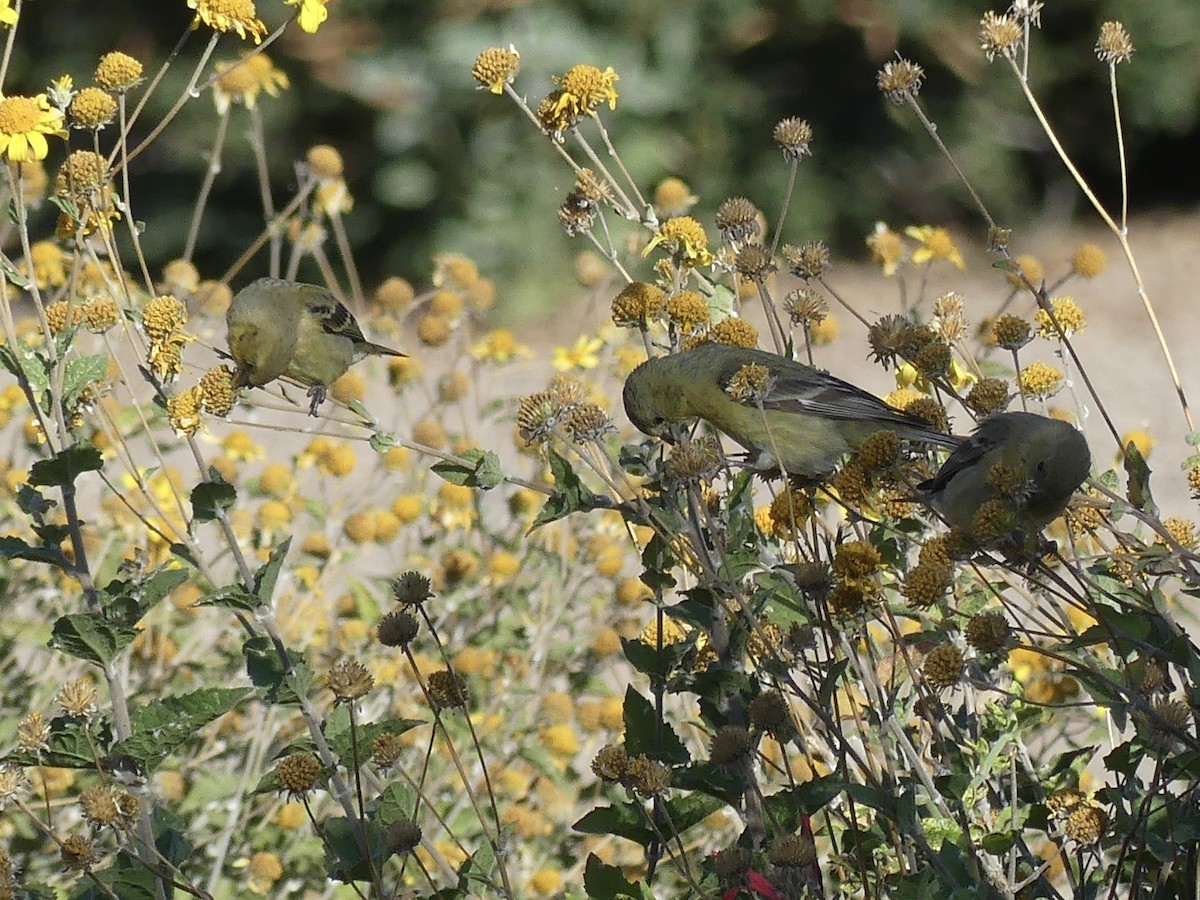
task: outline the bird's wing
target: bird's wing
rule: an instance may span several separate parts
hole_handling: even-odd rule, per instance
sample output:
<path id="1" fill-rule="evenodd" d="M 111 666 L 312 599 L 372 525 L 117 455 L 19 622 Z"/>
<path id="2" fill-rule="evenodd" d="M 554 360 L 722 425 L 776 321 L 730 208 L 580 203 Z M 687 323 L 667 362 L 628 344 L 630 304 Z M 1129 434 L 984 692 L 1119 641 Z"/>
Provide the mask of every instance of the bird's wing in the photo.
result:
<path id="1" fill-rule="evenodd" d="M 969 438 L 962 441 L 933 477 L 922 482 L 917 486 L 920 490 L 933 493 L 943 490 L 958 473 L 977 464 L 983 457 L 1002 443 L 1002 436 L 992 430 L 980 428 Z"/>
<path id="2" fill-rule="evenodd" d="M 346 338 L 356 345 L 365 344 L 366 340 L 357 322 L 347 308 L 326 290 L 313 286 L 314 290 L 306 292 L 305 307 L 317 320 L 324 331 L 329 334 Z"/>
<path id="3" fill-rule="evenodd" d="M 782 367 L 772 372 L 773 382 L 761 403 L 765 409 L 806 413 L 832 419 L 880 420 L 928 430 L 927 424 L 890 407 L 877 397 L 847 382 L 815 369 Z"/>

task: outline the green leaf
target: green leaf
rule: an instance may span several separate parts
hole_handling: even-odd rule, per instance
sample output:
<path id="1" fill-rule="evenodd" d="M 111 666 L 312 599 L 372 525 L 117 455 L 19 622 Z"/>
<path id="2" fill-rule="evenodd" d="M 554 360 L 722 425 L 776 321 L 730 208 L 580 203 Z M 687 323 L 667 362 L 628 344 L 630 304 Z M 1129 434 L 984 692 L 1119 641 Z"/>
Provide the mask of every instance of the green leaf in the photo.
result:
<path id="1" fill-rule="evenodd" d="M 144 864 L 123 850 L 117 856 L 113 864 L 101 870 L 93 870 L 90 874 L 90 880 L 83 880 L 76 892 L 71 895 L 71 900 L 110 900 L 114 896 L 126 900 L 155 900 L 157 880 Z M 100 885 L 106 886 L 107 890 L 101 889 Z"/>
<path id="2" fill-rule="evenodd" d="M 290 536 L 272 548 L 268 561 L 255 575 L 253 592 L 262 605 L 269 605 L 273 595 L 278 576 L 290 546 L 291 538 Z"/>
<path id="3" fill-rule="evenodd" d="M 9 559 L 20 559 L 51 564 L 70 571 L 71 563 L 57 546 L 33 546 L 16 537 L 5 536 L 0 538 L 0 556 Z"/>
<path id="4" fill-rule="evenodd" d="M 85 613 L 62 616 L 55 622 L 49 644 L 52 649 L 60 650 L 74 657 L 105 666 L 120 652 L 137 638 L 138 631 L 130 625 L 119 625 L 96 613 Z"/>
<path id="5" fill-rule="evenodd" d="M 238 583 L 214 590 L 202 596 L 194 605 L 199 606 L 214 606 L 248 612 L 253 612 L 259 604 L 258 599 L 253 595 L 247 592 Z"/>
<path id="6" fill-rule="evenodd" d="M 229 509 L 235 504 L 237 496 L 236 488 L 227 482 L 215 470 L 211 470 L 209 479 L 198 484 L 192 491 L 190 496 L 194 520 L 198 522 L 210 521 L 216 518 L 219 511 Z"/>
<path id="7" fill-rule="evenodd" d="M 20 272 L 6 256 L 0 256 L 0 271 L 12 285 L 21 290 L 28 288 L 32 283 L 31 279 L 26 275 Z M 21 226 L 14 200 L 10 200 L 7 206 L 9 219 L 15 225 Z"/>
<path id="8" fill-rule="evenodd" d="M 504 476 L 501 470 L 499 458 L 494 452 L 471 449 L 459 454 L 458 459 L 442 461 L 432 466 L 431 470 L 445 480 L 453 484 L 486 490 L 493 488 L 504 481 Z"/>
<path id="9" fill-rule="evenodd" d="M 28 483 L 34 486 L 56 486 L 63 487 L 73 484 L 76 478 L 84 472 L 101 470 L 103 464 L 100 450 L 89 444 L 78 443 L 57 453 L 54 457 L 37 461 L 31 467 Z"/>
<path id="10" fill-rule="evenodd" d="M 691 828 L 701 823 L 709 816 L 727 806 L 726 800 L 695 793 L 682 796 L 672 796 L 663 805 L 662 812 L 656 812 L 655 817 L 660 829 L 668 838 L 683 834 Z"/>
<path id="11" fill-rule="evenodd" d="M 134 625 L 179 585 L 188 580 L 188 570 L 177 568 L 160 568 L 147 578 L 140 580 L 113 580 L 100 591 L 106 615 L 109 620 L 128 625 Z"/>
<path id="12" fill-rule="evenodd" d="M 548 450 L 549 462 L 556 489 L 546 502 L 531 527 L 530 531 L 566 516 L 573 512 L 588 511 L 598 508 L 606 508 L 610 505 L 606 499 L 592 492 L 585 487 L 577 474 L 566 459 L 554 451 Z"/>
<path id="13" fill-rule="evenodd" d="M 625 749 L 630 756 L 644 755 L 669 764 L 682 764 L 690 762 L 691 758 L 685 746 L 668 722 L 660 722 L 653 706 L 630 685 L 624 697 L 623 715 L 625 732 Z"/>
<path id="14" fill-rule="evenodd" d="M 324 733 L 331 748 L 347 769 L 352 769 L 354 761 L 353 744 L 356 737 L 358 746 L 358 759 L 360 764 L 371 755 L 375 740 L 385 733 L 401 735 L 415 727 L 427 724 L 421 720 L 407 719 L 389 719 L 378 722 L 366 723 L 357 722 L 354 731 L 351 731 L 348 709 L 345 705 L 341 705 L 328 715 L 325 721 Z"/>
<path id="15" fill-rule="evenodd" d="M 710 315 L 710 321 L 714 324 L 731 316 L 736 305 L 734 291 L 723 285 L 715 285 L 711 293 L 705 297 Z"/>
<path id="16" fill-rule="evenodd" d="M 390 433 L 377 431 L 372 434 L 369 440 L 369 446 L 377 453 L 382 453 L 396 445 L 396 438 Z"/>
<path id="17" fill-rule="evenodd" d="M 705 761 L 672 770 L 671 784 L 673 789 L 693 791 L 716 798 L 727 804 L 735 806 L 741 802 L 745 791 L 745 784 L 742 778 L 732 772 L 729 768 Z"/>
<path id="18" fill-rule="evenodd" d="M 18 508 L 24 513 L 32 517 L 37 521 L 42 521 L 46 513 L 56 506 L 56 502 L 46 497 L 26 484 L 20 484 L 17 493 Z"/>
<path id="19" fill-rule="evenodd" d="M 599 807 L 588 812 L 572 826 L 575 831 L 586 834 L 611 835 L 622 837 L 644 846 L 657 839 L 655 833 L 646 823 L 645 813 L 640 803 L 630 802 L 619 806 Z"/>
<path id="20" fill-rule="evenodd" d="M 653 896 L 642 883 L 635 884 L 625 880 L 622 869 L 616 866 L 605 864 L 595 854 L 589 854 L 585 865 L 584 886 L 588 898 L 592 900 L 644 900 L 653 900 Z"/>
<path id="21" fill-rule="evenodd" d="M 329 878 L 343 882 L 370 881 L 372 876 L 372 866 L 363 852 L 358 837 L 358 827 L 343 817 L 334 817 L 323 821 L 323 835 L 325 846 L 326 873 Z M 370 819 L 360 820 L 366 831 L 366 844 L 376 871 L 380 871 L 390 854 L 385 845 L 383 830 Z"/>
<path id="22" fill-rule="evenodd" d="M 67 358 L 63 375 L 62 401 L 64 409 L 71 410 L 84 391 L 89 385 L 102 382 L 106 376 L 109 357 L 105 354 L 96 354 L 87 356 Z"/>
<path id="23" fill-rule="evenodd" d="M 292 704 L 297 702 L 300 695 L 306 693 L 313 680 L 313 672 L 303 659 L 296 657 L 288 650 L 288 660 L 291 667 L 290 676 L 269 637 L 263 636 L 249 639 L 242 647 L 246 659 L 248 676 L 269 703 Z"/>
<path id="24" fill-rule="evenodd" d="M 1153 512 L 1155 507 L 1150 490 L 1149 481 L 1151 472 L 1145 458 L 1140 452 L 1134 442 L 1130 440 L 1124 448 L 1123 465 L 1128 477 L 1126 496 L 1130 503 L 1136 508 Z"/>
<path id="25" fill-rule="evenodd" d="M 39 752 L 28 750 L 15 750 L 5 757 L 6 761 L 21 765 L 44 765 L 65 768 L 94 770 L 96 766 L 96 747 L 108 747 L 111 740 L 111 733 L 106 723 L 101 720 L 99 725 L 94 721 L 89 724 L 80 719 L 64 716 L 55 717 L 50 723 L 50 734 L 46 742 L 47 748 Z"/>
<path id="26" fill-rule="evenodd" d="M 624 656 L 637 671 L 650 677 L 665 681 L 670 673 L 676 670 L 684 657 L 695 649 L 689 642 L 683 642 L 664 645 L 660 652 L 657 648 L 638 639 L 621 638 Z"/>
<path id="27" fill-rule="evenodd" d="M 416 791 L 406 782 L 400 779 L 395 779 L 387 784 L 378 800 L 377 807 L 377 813 L 380 824 L 386 827 L 398 822 L 410 820 L 414 810 L 418 808 Z"/>
<path id="28" fill-rule="evenodd" d="M 130 737 L 117 743 L 111 750 L 111 754 L 127 754 L 140 762 L 147 772 L 151 772 L 169 755 L 192 740 L 200 728 L 215 720 L 245 700 L 255 696 L 252 688 L 203 688 L 185 695 L 168 697 L 153 701 L 134 711 L 131 717 L 132 733 Z"/>

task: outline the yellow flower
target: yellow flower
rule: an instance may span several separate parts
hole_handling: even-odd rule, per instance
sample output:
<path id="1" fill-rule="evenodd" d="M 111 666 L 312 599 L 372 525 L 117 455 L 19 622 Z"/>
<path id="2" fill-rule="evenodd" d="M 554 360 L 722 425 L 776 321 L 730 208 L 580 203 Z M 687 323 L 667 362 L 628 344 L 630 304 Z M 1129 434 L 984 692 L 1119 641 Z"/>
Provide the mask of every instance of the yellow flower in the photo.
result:
<path id="1" fill-rule="evenodd" d="M 300 6 L 298 22 L 302 30 L 308 33 L 315 33 L 319 27 L 328 18 L 328 12 L 325 5 L 328 0 L 285 0 L 286 4 Z"/>
<path id="2" fill-rule="evenodd" d="M 1053 317 L 1045 310 L 1039 308 L 1034 315 L 1039 335 L 1047 339 L 1059 339 L 1059 326 L 1064 335 L 1069 338 L 1083 329 L 1086 323 L 1085 315 L 1073 298 L 1069 297 L 1052 298 L 1050 302 Z M 1056 320 L 1058 327 L 1054 326 Z"/>
<path id="3" fill-rule="evenodd" d="M 977 383 L 978 377 L 973 373 L 963 367 L 957 359 L 952 359 L 949 373 L 946 377 L 951 386 L 956 392 L 961 393 Z"/>
<path id="4" fill-rule="evenodd" d="M 593 65 L 576 65 L 562 76 L 554 79 L 559 87 L 539 104 L 538 119 L 550 133 L 557 135 L 572 127 L 584 116 L 594 116 L 596 109 L 604 103 L 608 104 L 610 109 L 615 109 L 618 96 L 614 86 L 618 77 L 611 67 L 602 72 Z"/>
<path id="5" fill-rule="evenodd" d="M 656 186 L 653 196 L 653 205 L 656 213 L 662 218 L 686 214 L 700 199 L 692 193 L 687 183 L 677 177 L 666 177 Z"/>
<path id="6" fill-rule="evenodd" d="M 930 226 L 910 226 L 905 229 L 905 234 L 920 242 L 921 246 L 912 253 L 912 262 L 919 264 L 938 259 L 944 259 L 950 262 L 961 271 L 965 270 L 965 263 L 960 252 L 945 228 Z"/>
<path id="7" fill-rule="evenodd" d="M 254 0 L 188 0 L 188 6 L 197 12 L 192 24 L 193 29 L 198 27 L 201 22 L 219 32 L 235 31 L 243 40 L 247 37 L 247 31 L 257 44 L 261 43 L 262 37 L 268 32 L 265 24 L 257 18 Z"/>
<path id="8" fill-rule="evenodd" d="M 173 429 L 178 433 L 184 435 L 193 435 L 200 429 L 201 417 L 200 413 L 202 396 L 201 389 L 197 386 L 167 399 L 167 410 L 170 423 Z"/>
<path id="9" fill-rule="evenodd" d="M 10 27 L 16 24 L 18 20 L 18 13 L 10 7 L 12 0 L 0 0 L 0 25 L 8 26 Z"/>
<path id="10" fill-rule="evenodd" d="M 507 48 L 490 48 L 484 51 L 478 56 L 471 73 L 480 86 L 486 88 L 492 93 L 498 95 L 502 93 L 505 85 L 513 82 L 519 70 L 520 55 L 512 45 Z"/>
<path id="11" fill-rule="evenodd" d="M 594 368 L 599 364 L 598 351 L 603 347 L 603 341 L 597 337 L 590 337 L 583 335 L 577 340 L 573 347 L 557 347 L 554 354 L 553 365 L 557 371 L 566 371 L 576 368 L 584 370 Z"/>
<path id="12" fill-rule="evenodd" d="M 1122 449 L 1132 442 L 1139 453 L 1143 458 L 1148 457 L 1157 443 L 1157 438 L 1152 435 L 1145 429 L 1138 429 L 1124 433 L 1121 442 Z M 1119 452 L 1115 457 L 1119 463 L 1123 458 L 1123 452 Z"/>
<path id="13" fill-rule="evenodd" d="M 46 94 L 39 94 L 33 97 L 16 96 L 0 99 L 0 153 L 8 159 L 18 162 L 46 159 L 49 149 L 46 134 L 65 138 L 67 133 L 63 126 L 64 117 L 62 112 L 51 107 Z"/>
<path id="14" fill-rule="evenodd" d="M 1022 392 L 1027 396 L 1038 398 L 1047 398 L 1057 392 L 1063 386 L 1064 376 L 1062 371 L 1051 365 L 1038 361 L 1030 364 L 1018 372 L 1018 384 Z"/>
<path id="15" fill-rule="evenodd" d="M 647 256 L 657 246 L 661 245 L 675 256 L 680 264 L 686 266 L 706 266 L 712 262 L 712 255 L 707 246 L 707 235 L 702 225 L 691 216 L 678 216 L 666 220 L 657 230 L 654 236 L 643 251 L 643 256 Z"/>
<path id="16" fill-rule="evenodd" d="M 276 881 L 282 877 L 284 871 L 280 859 L 276 854 L 267 852 L 258 852 L 245 863 L 248 871 L 247 886 L 255 894 L 264 895 L 268 893 Z"/>
<path id="17" fill-rule="evenodd" d="M 29 260 L 32 267 L 33 277 L 38 287 L 44 290 L 50 287 L 58 287 L 64 285 L 67 279 L 66 264 L 68 257 L 57 243 L 47 240 L 32 243 Z M 24 263 L 17 268 L 24 273 Z"/>
<path id="18" fill-rule="evenodd" d="M 508 362 L 518 358 L 525 358 L 531 355 L 530 349 L 518 343 L 513 332 L 507 329 L 495 329 L 487 334 L 484 339 L 472 346 L 469 351 L 472 357 L 479 360 L 488 360 L 499 363 Z"/>
<path id="19" fill-rule="evenodd" d="M 240 103 L 249 108 L 254 108 L 260 93 L 265 91 L 270 97 L 278 97 L 281 89 L 289 88 L 290 83 L 287 74 L 277 68 L 265 53 L 256 53 L 240 60 L 217 62 L 215 66 L 218 76 L 214 89 L 214 101 L 219 112 L 224 113 L 232 103 Z"/>
<path id="20" fill-rule="evenodd" d="M 881 221 L 876 223 L 874 232 L 866 238 L 866 243 L 871 252 L 872 258 L 883 267 L 884 276 L 892 276 L 897 270 L 899 265 L 904 259 L 905 249 L 902 237 Z"/>
<path id="21" fill-rule="evenodd" d="M 321 183 L 314 193 L 313 204 L 313 211 L 315 215 L 327 215 L 331 216 L 348 214 L 353 208 L 353 198 L 346 185 L 344 179 L 339 178 Z"/>
<path id="22" fill-rule="evenodd" d="M 227 455 L 232 459 L 240 461 L 251 461 L 264 458 L 266 454 L 264 448 L 256 443 L 244 431 L 236 430 L 227 435 L 221 443 Z"/>

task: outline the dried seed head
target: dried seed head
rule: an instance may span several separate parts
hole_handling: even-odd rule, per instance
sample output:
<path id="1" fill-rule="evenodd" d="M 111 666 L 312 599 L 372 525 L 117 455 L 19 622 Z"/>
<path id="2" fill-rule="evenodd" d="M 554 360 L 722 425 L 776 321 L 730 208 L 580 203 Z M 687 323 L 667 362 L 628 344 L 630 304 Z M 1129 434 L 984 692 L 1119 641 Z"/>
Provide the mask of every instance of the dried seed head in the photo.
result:
<path id="1" fill-rule="evenodd" d="M 330 670 L 327 676 L 327 683 L 337 702 L 347 702 L 363 698 L 374 686 L 374 679 L 365 666 L 355 660 L 345 659 L 335 664 Z"/>
<path id="2" fill-rule="evenodd" d="M 625 778 L 628 769 L 629 759 L 625 750 L 621 747 L 609 744 L 598 751 L 591 764 L 592 772 L 604 781 L 617 782 Z"/>
<path id="3" fill-rule="evenodd" d="M 898 59 L 887 63 L 877 75 L 877 87 L 891 103 L 899 105 L 916 96 L 920 91 L 925 73 L 919 65 L 904 59 Z"/>
<path id="4" fill-rule="evenodd" d="M 306 793 L 315 787 L 322 770 L 319 761 L 311 754 L 303 752 L 296 752 L 279 761 L 275 769 L 276 780 L 282 789 L 293 795 L 298 795 Z"/>
<path id="5" fill-rule="evenodd" d="M 710 759 L 715 765 L 730 765 L 744 760 L 754 748 L 754 742 L 749 732 L 744 727 L 733 725 L 726 725 L 718 729 L 711 742 Z"/>
<path id="6" fill-rule="evenodd" d="M 817 292 L 804 288 L 790 291 L 784 298 L 784 308 L 793 324 L 808 328 L 824 320 L 828 315 L 828 307 L 826 302 Z"/>
<path id="7" fill-rule="evenodd" d="M 736 269 L 740 275 L 756 283 L 762 283 L 777 267 L 768 249 L 758 244 L 746 244 L 738 251 L 735 261 Z"/>
<path id="8" fill-rule="evenodd" d="M 812 127 L 805 120 L 795 117 L 788 117 L 777 123 L 773 130 L 773 138 L 782 151 L 786 160 L 797 161 L 811 154 L 810 144 L 813 137 Z"/>
<path id="9" fill-rule="evenodd" d="M 1095 52 L 1100 60 L 1106 64 L 1113 65 L 1128 61 L 1135 50 L 1131 38 L 1122 23 L 1115 21 L 1109 21 L 1102 23 L 1095 48 Z"/>
<path id="10" fill-rule="evenodd" d="M 821 241 L 808 241 L 798 246 L 790 245 L 784 245 L 782 252 L 792 274 L 803 279 L 808 280 L 821 277 L 829 268 L 831 255 L 827 246 Z"/>
<path id="11" fill-rule="evenodd" d="M 660 761 L 651 759 L 640 754 L 629 761 L 624 781 L 628 788 L 639 796 L 648 797 L 660 795 L 669 788 L 672 780 L 670 768 Z"/>
<path id="12" fill-rule="evenodd" d="M 724 240 L 731 243 L 742 243 L 756 238 L 760 233 L 759 219 L 760 213 L 757 207 L 745 197 L 734 197 L 724 200 L 717 209 L 716 218 L 716 225 Z"/>
<path id="13" fill-rule="evenodd" d="M 399 819 L 388 826 L 384 834 L 384 844 L 393 855 L 404 855 L 410 853 L 419 846 L 422 838 L 422 829 L 417 823 L 410 819 Z"/>
<path id="14" fill-rule="evenodd" d="M 1018 350 L 1027 344 L 1032 338 L 1032 330 L 1030 324 L 1025 320 L 1015 315 L 1005 314 L 997 318 L 993 324 L 992 329 L 998 346 L 1011 351 Z"/>
<path id="15" fill-rule="evenodd" d="M 396 647 L 407 647 L 416 636 L 419 630 L 419 623 L 416 617 L 405 611 L 394 611 L 382 617 L 377 628 L 378 639 L 383 646 Z"/>
<path id="16" fill-rule="evenodd" d="M 447 669 L 429 674 L 428 685 L 429 698 L 435 710 L 440 710 L 456 708 L 465 708 L 468 700 L 468 693 L 466 684 L 458 675 Z"/>
<path id="17" fill-rule="evenodd" d="M 1003 615 L 995 611 L 975 614 L 968 622 L 965 633 L 967 643 L 981 653 L 995 653 L 1003 648 L 1011 635 L 1011 628 Z"/>
<path id="18" fill-rule="evenodd" d="M 952 645 L 944 644 L 932 649 L 922 662 L 922 672 L 927 683 L 935 690 L 940 690 L 951 686 L 961 679 L 964 666 L 964 660 L 961 651 Z"/>
<path id="19" fill-rule="evenodd" d="M 1024 39 L 1024 28 L 1017 18 L 1009 14 L 999 15 L 992 11 L 987 11 L 980 23 L 979 39 L 981 47 L 990 62 L 997 54 L 1014 61 Z"/>
<path id="20" fill-rule="evenodd" d="M 415 571 L 407 571 L 393 581 L 392 585 L 393 597 L 396 602 L 405 606 L 421 604 L 431 597 L 431 584 L 428 578 Z"/>
<path id="21" fill-rule="evenodd" d="M 705 437 L 694 441 L 684 441 L 672 447 L 665 463 L 665 472 L 671 479 L 679 481 L 694 481 L 709 478 L 715 473 L 720 459 L 716 442 L 710 438 Z"/>

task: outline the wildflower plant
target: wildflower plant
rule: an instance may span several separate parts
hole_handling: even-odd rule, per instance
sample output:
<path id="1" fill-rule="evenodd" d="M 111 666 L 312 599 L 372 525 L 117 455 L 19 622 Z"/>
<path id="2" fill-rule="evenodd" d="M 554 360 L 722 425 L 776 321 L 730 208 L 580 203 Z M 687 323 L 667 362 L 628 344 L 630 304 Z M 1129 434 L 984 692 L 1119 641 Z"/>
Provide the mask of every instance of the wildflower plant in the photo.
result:
<path id="1" fill-rule="evenodd" d="M 648 186 L 626 167 L 612 130 L 634 81 L 606 65 L 572 65 L 528 102 L 516 47 L 485 49 L 469 73 L 481 91 L 514 104 L 565 170 L 557 223 L 581 245 L 579 279 L 607 297 L 610 315 L 541 358 L 511 331 L 483 327 L 498 289 L 467 255 L 439 252 L 427 286 L 396 275 L 371 285 L 356 263 L 349 164 L 334 144 L 317 142 L 292 162 L 280 195 L 268 164 L 270 109 L 296 76 L 273 56 L 277 39 L 303 41 L 339 14 L 323 0 L 189 0 L 180 48 L 152 59 L 105 47 L 92 66 L 43 86 L 12 84 L 7 61 L 22 39 L 21 4 L 0 3 L 0 153 L 9 218 L 0 245 L 0 425 L 9 439 L 0 458 L 7 734 L 0 763 L 0 896 L 277 896 L 330 889 L 354 896 L 793 896 L 983 892 L 1044 896 L 1182 889 L 1193 816 L 1196 654 L 1182 597 L 1197 594 L 1196 528 L 1187 518 L 1158 516 L 1151 489 L 1152 435 L 1115 428 L 1076 350 L 1088 340 L 1088 283 L 1107 263 L 1097 245 L 1047 263 L 1021 252 L 1022 235 L 995 222 L 963 173 L 995 264 L 986 296 L 958 283 L 976 255 L 944 225 L 877 225 L 864 246 L 898 296 L 894 312 L 850 296 L 837 281 L 841 259 L 820 238 L 791 233 L 787 213 L 822 137 L 799 115 L 761 136 L 780 156 L 777 198 L 701 198 L 679 177 Z M 940 460 L 885 433 L 869 439 L 822 484 L 779 481 L 748 470 L 720 435 L 676 426 L 670 444 L 630 433 L 612 400 L 638 362 L 712 341 L 817 359 L 853 339 L 897 381 L 888 402 L 942 429 L 1016 406 L 1089 424 L 1094 450 L 1110 430 L 1117 454 L 1040 542 L 973 544 L 919 505 L 915 489 Z M 324 283 L 365 327 L 411 355 L 362 363 L 332 385 L 322 418 L 307 417 L 303 387 L 284 381 L 239 394 L 220 320 L 248 269 Z M 145 214 L 136 161 L 176 126 L 202 119 L 212 128 L 179 247 L 160 260 L 147 248 L 165 224 Z M 1020 3 L 981 22 L 981 55 L 1011 74 L 1128 263 L 1150 315 L 1123 212 L 1109 215 L 1056 140 L 1026 77 L 1041 4 Z M 226 159 L 250 158 L 261 197 L 262 233 L 221 271 L 203 269 L 197 249 L 224 213 L 213 201 Z M 878 74 L 883 100 L 927 127 L 934 147 L 959 168 L 919 100 L 924 70 L 896 59 Z M 1096 43 L 1119 110 L 1116 73 L 1134 51 L 1124 28 L 1108 23 Z M 769 390 L 770 371 L 748 365 L 727 389 L 750 403 Z M 974 531 L 1004 538 L 1012 513 L 998 500 Z M 1002 498 L 1022 496 L 1020 476 L 999 467 L 988 476 Z M 173 67 L 183 83 L 161 117 L 151 117 Z M 1188 487 L 1200 496 L 1200 461 L 1187 457 Z"/>
<path id="2" fill-rule="evenodd" d="M 871 318 L 837 285 L 835 257 L 821 240 L 787 241 L 787 210 L 804 159 L 820 150 L 820 135 L 798 117 L 781 121 L 772 136 L 782 154 L 780 199 L 770 205 L 740 196 L 708 204 L 681 182 L 648 191 L 625 166 L 611 134 L 622 82 L 612 69 L 576 65 L 538 102 L 519 78 L 519 53 L 511 48 L 484 51 L 472 72 L 480 88 L 507 98 L 539 128 L 575 178 L 558 215 L 564 230 L 610 264 L 616 276 L 610 319 L 630 340 L 604 325 L 562 354 L 561 370 L 578 370 L 578 382 L 555 381 L 519 404 L 520 436 L 543 453 L 555 490 L 534 524 L 546 527 L 572 513 L 622 521 L 640 564 L 647 627 L 620 645 L 630 669 L 619 734 L 592 758 L 599 799 L 574 825 L 584 835 L 618 839 L 641 850 L 640 870 L 593 854 L 584 865 L 589 896 L 847 896 L 984 891 L 1001 895 L 1068 896 L 1100 890 L 1134 894 L 1180 862 L 1174 848 L 1190 812 L 1197 738 L 1189 704 L 1198 659 L 1187 608 L 1174 598 L 1198 591 L 1193 527 L 1159 518 L 1143 450 L 1120 435 L 1076 350 L 1087 338 L 1086 281 L 1104 269 L 1105 253 L 1092 243 L 1050 266 L 1018 250 L 1022 235 L 996 221 L 918 99 L 926 74 L 918 64 L 897 58 L 878 73 L 879 91 L 922 125 L 977 207 L 981 241 L 993 258 L 990 297 L 953 289 L 971 256 L 946 227 L 878 225 L 865 242 L 882 275 L 898 286 L 898 311 Z M 623 377 L 644 358 L 711 342 L 769 348 L 813 363 L 837 316 L 854 320 L 874 359 L 897 378 L 888 402 L 942 430 L 1012 407 L 1066 418 L 1117 444 L 1119 469 L 1099 472 L 1043 540 L 1005 546 L 1014 521 L 1003 499 L 979 509 L 970 539 L 918 504 L 916 487 L 939 462 L 884 435 L 866 442 L 825 484 L 785 483 L 748 469 L 704 427 L 675 427 L 668 441 L 569 428 L 572 417 L 599 396 L 616 397 Z M 1121 248 L 1171 373 L 1172 357 L 1137 269 L 1125 208 L 1111 215 L 1062 149 L 1027 80 L 1042 4 L 1015 2 L 1009 11 L 984 15 L 978 39 L 983 56 L 1012 75 L 1069 173 Z M 1110 72 L 1118 148 L 1123 145 L 1115 66 L 1129 60 L 1133 47 L 1121 26 L 1107 23 L 1096 50 Z M 1022 496 L 1021 475 L 998 467 L 988 475 L 1000 498 Z M 732 396 L 753 400 L 765 373 L 742 372 L 728 384 Z M 1182 414 L 1192 428 L 1187 396 L 1175 375 Z"/>
<path id="3" fill-rule="evenodd" d="M 398 276 L 364 287 L 346 226 L 354 207 L 338 148 L 318 143 L 294 163 L 285 197 L 274 193 L 263 107 L 289 88 L 290 78 L 266 51 L 285 30 L 317 31 L 328 18 L 324 0 L 265 4 L 197 0 L 179 51 L 153 60 L 109 49 L 93 67 L 24 93 L 6 83 L 8 52 L 0 65 L 0 152 L 9 222 L 0 254 L 0 417 L 6 430 L 0 560 L 6 591 L 6 706 L 10 711 L 0 782 L 6 829 L 0 852 L 0 894 L 93 893 L 99 896 L 277 896 L 286 884 L 338 882 L 365 896 L 445 889 L 516 897 L 538 867 L 507 849 L 513 812 L 533 789 L 546 794 L 572 747 L 573 729 L 546 734 L 535 710 L 514 699 L 565 672 L 545 670 L 561 655 L 528 649 L 562 640 L 556 631 L 519 636 L 513 597 L 540 596 L 528 587 L 561 556 L 548 550 L 530 562 L 523 539 L 541 484 L 502 472 L 476 446 L 475 431 L 497 415 L 480 385 L 530 352 L 510 332 L 480 327 L 497 290 L 470 258 L 439 253 L 426 290 Z M 414 356 L 354 370 L 330 387 L 331 409 L 317 426 L 302 420 L 302 388 L 285 383 L 238 395 L 221 320 L 247 265 L 287 278 L 320 278 L 371 331 L 403 343 Z M 182 241 L 169 261 L 151 256 L 146 237 L 164 226 L 141 213 L 135 161 L 178 122 L 209 120 L 211 143 Z M 223 215 L 210 201 L 225 157 L 236 152 L 251 158 L 261 187 L 263 231 L 225 271 L 200 271 L 198 238 Z M 170 67 L 188 68 L 181 91 L 157 122 L 146 114 Z M 497 747 L 534 741 L 552 746 L 536 766 L 502 755 Z M 606 420 L 583 407 L 571 422 L 572 433 L 601 440 Z M 0 11 L 11 49 L 22 36 L 19 6 Z M 546 830 L 567 818 L 561 802 L 536 820 Z M 607 551 L 609 575 L 574 582 L 596 592 L 616 575 Z M 525 712 L 499 719 L 484 712 L 501 701 Z"/>

